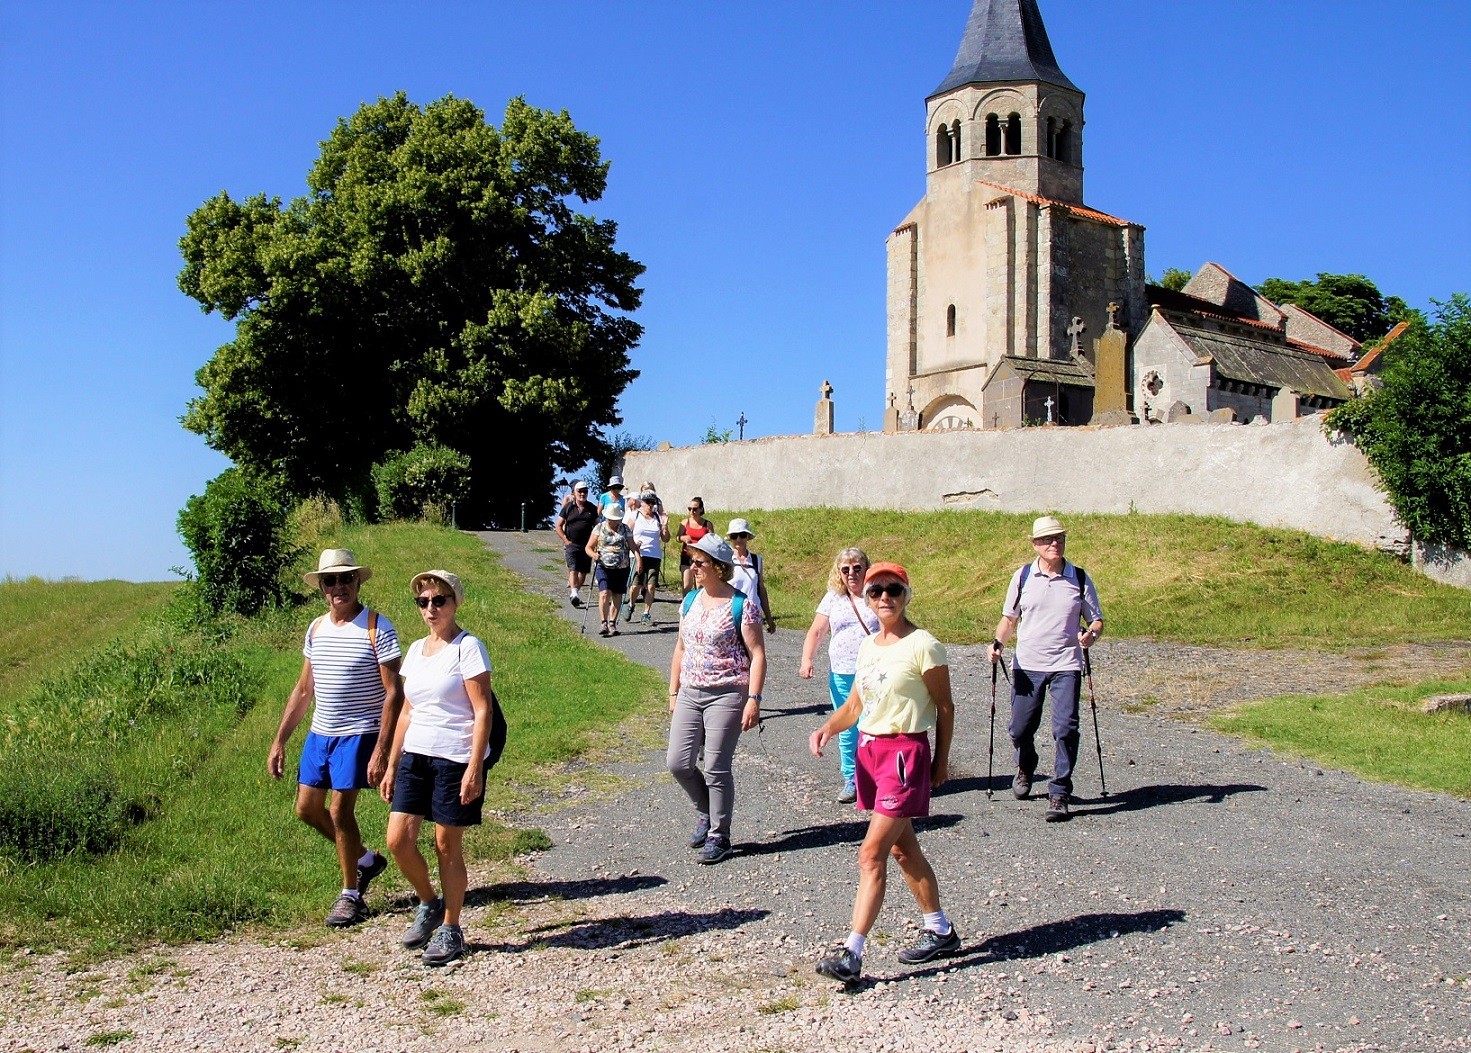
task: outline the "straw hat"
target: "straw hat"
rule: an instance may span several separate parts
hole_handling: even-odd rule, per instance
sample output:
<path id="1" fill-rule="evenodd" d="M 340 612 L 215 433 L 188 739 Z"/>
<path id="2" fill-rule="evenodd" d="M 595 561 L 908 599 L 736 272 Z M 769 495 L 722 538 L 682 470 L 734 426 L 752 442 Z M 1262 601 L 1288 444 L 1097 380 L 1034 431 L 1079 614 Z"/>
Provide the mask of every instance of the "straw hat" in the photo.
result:
<path id="1" fill-rule="evenodd" d="M 359 584 L 366 583 L 372 576 L 371 568 L 359 565 L 352 550 L 346 549 L 326 549 L 319 556 L 317 571 L 303 573 L 303 581 L 315 588 L 319 588 L 321 574 L 337 574 L 357 572 Z"/>
<path id="2" fill-rule="evenodd" d="M 1034 521 L 1031 536 L 1033 540 L 1067 533 L 1066 529 L 1058 519 L 1050 515 L 1038 518 Z"/>

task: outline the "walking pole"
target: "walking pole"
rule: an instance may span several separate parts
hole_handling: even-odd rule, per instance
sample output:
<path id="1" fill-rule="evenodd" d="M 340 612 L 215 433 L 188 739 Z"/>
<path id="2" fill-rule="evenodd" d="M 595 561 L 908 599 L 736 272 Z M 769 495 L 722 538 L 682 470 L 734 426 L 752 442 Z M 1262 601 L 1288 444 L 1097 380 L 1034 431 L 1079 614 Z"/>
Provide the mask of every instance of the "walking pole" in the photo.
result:
<path id="1" fill-rule="evenodd" d="M 581 626 L 580 633 L 585 636 L 588 612 L 590 608 L 590 604 L 584 600 L 581 605 L 583 610 L 583 614 L 581 622 Z M 578 588 L 577 594 L 580 600 L 582 595 L 582 589 Z"/>
<path id="2" fill-rule="evenodd" d="M 1102 788 L 1102 797 L 1106 799 L 1108 795 L 1106 785 L 1097 714 L 1096 697 L 1091 667 L 1091 655 L 1089 649 L 1084 648 L 1085 669 L 1090 693 L 1090 704 L 1095 734 L 1095 743 L 1100 770 L 1100 780 Z"/>
<path id="3" fill-rule="evenodd" d="M 992 780 L 994 769 L 994 735 L 996 712 L 996 699 L 999 659 L 992 662 L 991 680 L 990 729 L 989 739 L 987 787 L 986 792 L 988 800 L 993 798 Z"/>

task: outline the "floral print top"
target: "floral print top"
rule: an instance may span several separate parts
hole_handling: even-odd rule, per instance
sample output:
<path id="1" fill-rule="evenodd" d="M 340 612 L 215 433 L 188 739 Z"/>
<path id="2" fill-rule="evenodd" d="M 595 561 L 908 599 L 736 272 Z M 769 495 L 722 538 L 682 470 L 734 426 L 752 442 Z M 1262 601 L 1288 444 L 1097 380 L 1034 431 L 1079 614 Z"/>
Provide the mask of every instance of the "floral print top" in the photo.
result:
<path id="1" fill-rule="evenodd" d="M 702 589 L 691 602 L 688 612 L 681 617 L 680 629 L 683 651 L 680 672 L 680 685 L 708 689 L 742 686 L 749 681 L 750 657 L 737 634 L 733 618 L 733 598 L 718 601 L 710 600 Z M 760 628 L 762 617 L 759 601 L 749 595 L 743 602 L 742 624 Z"/>

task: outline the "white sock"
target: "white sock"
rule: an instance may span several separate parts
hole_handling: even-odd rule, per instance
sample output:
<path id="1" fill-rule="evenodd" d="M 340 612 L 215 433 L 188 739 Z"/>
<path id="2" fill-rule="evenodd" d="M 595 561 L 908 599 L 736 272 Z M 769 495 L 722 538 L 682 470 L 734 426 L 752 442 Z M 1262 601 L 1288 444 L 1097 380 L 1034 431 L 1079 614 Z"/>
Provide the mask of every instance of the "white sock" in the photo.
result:
<path id="1" fill-rule="evenodd" d="M 943 910 L 932 913 L 924 913 L 923 918 L 924 928 L 932 931 L 941 936 L 946 936 L 950 934 L 952 927 Z"/>
<path id="2" fill-rule="evenodd" d="M 358 866 L 365 868 L 369 867 L 374 863 L 376 853 L 371 849 L 365 848 L 364 854 L 358 861 Z"/>
<path id="3" fill-rule="evenodd" d="M 855 932 L 851 932 L 845 943 L 845 947 L 857 958 L 861 960 L 866 943 L 866 936 Z"/>
<path id="4" fill-rule="evenodd" d="M 359 899 L 360 895 L 356 888 L 350 889 L 344 888 L 341 894 L 344 896 L 348 896 L 355 899 Z"/>

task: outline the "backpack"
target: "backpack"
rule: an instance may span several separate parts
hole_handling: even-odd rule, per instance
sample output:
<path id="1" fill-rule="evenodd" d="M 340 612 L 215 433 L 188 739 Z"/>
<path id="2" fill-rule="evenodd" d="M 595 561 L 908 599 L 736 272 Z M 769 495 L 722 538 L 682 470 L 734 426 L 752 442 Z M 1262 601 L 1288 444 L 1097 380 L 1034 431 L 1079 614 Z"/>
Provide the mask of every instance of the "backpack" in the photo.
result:
<path id="1" fill-rule="evenodd" d="M 376 661 L 376 647 L 378 612 L 368 608 L 368 624 L 367 628 L 370 648 Z M 322 615 L 314 619 L 309 628 L 308 639 L 313 640 L 320 623 L 329 615 Z"/>
<path id="2" fill-rule="evenodd" d="M 493 689 L 490 690 L 491 725 L 488 741 L 488 752 L 485 763 L 487 771 L 497 763 L 504 752 L 508 735 L 508 726 L 498 699 Z"/>
<path id="3" fill-rule="evenodd" d="M 742 650 L 749 660 L 750 654 L 741 630 L 741 624 L 746 594 L 737 589 L 734 593 L 732 600 L 732 615 L 738 641 Z M 705 590 L 701 589 L 689 592 L 685 597 L 681 606 L 681 620 L 687 615 L 697 596 Z"/>
<path id="4" fill-rule="evenodd" d="M 1085 570 L 1080 566 L 1073 564 L 1076 574 L 1080 604 L 1085 602 L 1085 592 L 1087 577 Z M 1018 587 L 1018 609 L 1020 606 L 1021 597 L 1034 563 L 1030 562 L 1020 568 L 1021 576 Z"/>

